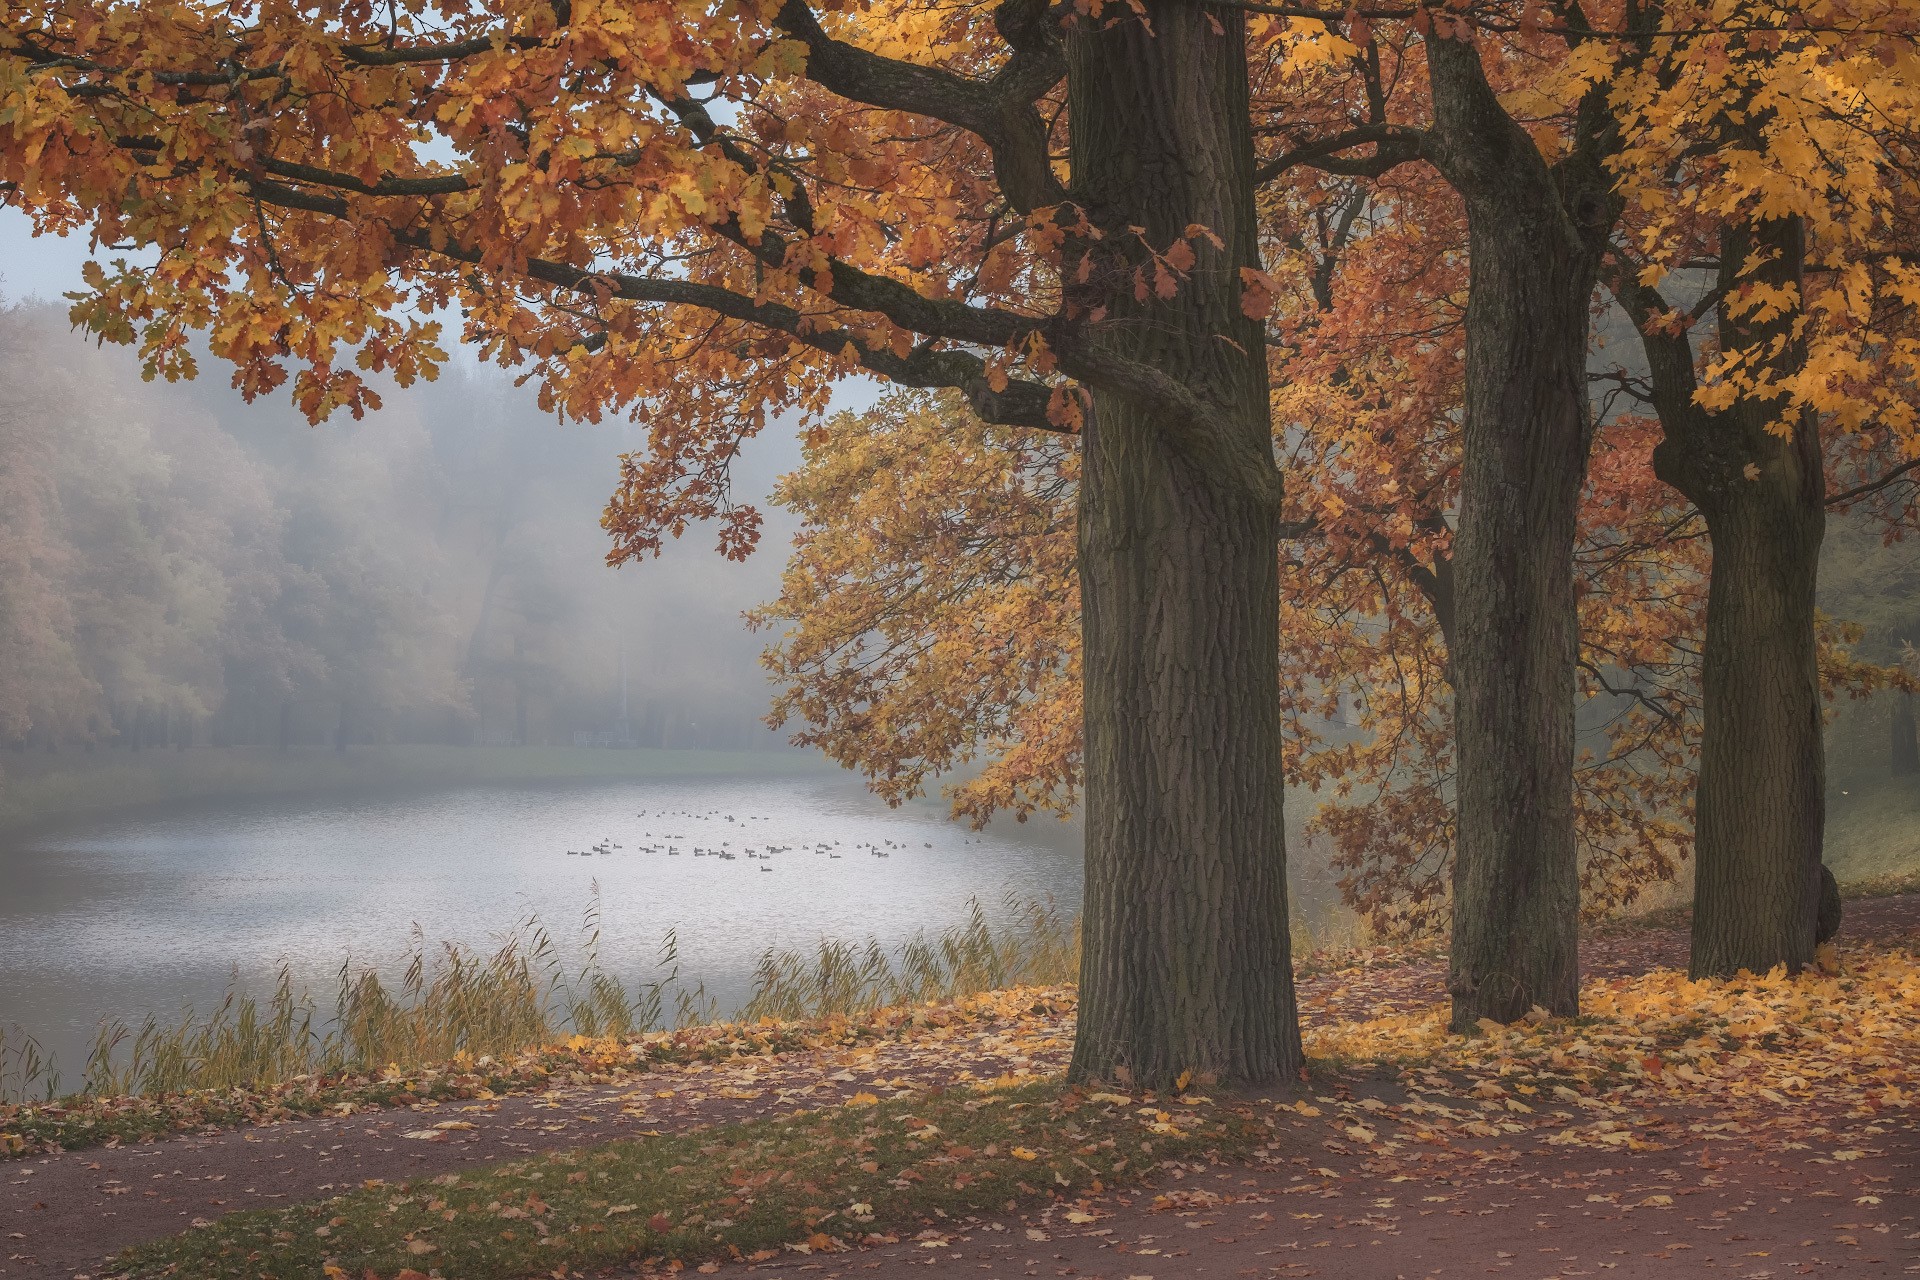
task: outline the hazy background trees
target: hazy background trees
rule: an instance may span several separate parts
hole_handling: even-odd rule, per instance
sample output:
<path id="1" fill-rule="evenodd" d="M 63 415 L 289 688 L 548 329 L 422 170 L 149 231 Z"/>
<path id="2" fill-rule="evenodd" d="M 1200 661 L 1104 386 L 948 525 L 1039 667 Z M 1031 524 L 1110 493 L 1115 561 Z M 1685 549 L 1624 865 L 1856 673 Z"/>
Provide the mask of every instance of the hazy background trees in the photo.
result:
<path id="1" fill-rule="evenodd" d="M 745 566 L 716 563 L 703 545 L 672 549 L 661 561 L 616 571 L 605 565 L 606 536 L 597 524 L 631 425 L 559 426 L 498 372 L 474 368 L 391 397 L 381 412 L 313 428 L 275 398 L 247 405 L 215 376 L 177 385 L 143 383 L 128 352 L 96 349 L 70 331 L 62 305 L 27 304 L 0 310 L 0 745 L 25 750 L 402 742 L 530 744 L 620 740 L 623 650 L 629 711 L 624 736 L 644 746 L 760 747 L 784 742 L 759 722 L 768 703 L 754 639 L 739 624 L 739 612 L 772 592 L 778 567 L 772 555 Z"/>

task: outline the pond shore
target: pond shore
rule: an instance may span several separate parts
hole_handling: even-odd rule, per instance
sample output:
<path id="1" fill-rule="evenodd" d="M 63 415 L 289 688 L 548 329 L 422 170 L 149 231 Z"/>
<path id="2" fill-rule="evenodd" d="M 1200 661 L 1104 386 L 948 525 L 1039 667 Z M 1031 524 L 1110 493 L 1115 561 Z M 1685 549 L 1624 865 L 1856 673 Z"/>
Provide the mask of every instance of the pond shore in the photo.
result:
<path id="1" fill-rule="evenodd" d="M 831 776 L 840 770 L 817 755 L 795 751 L 727 751 L 694 749 L 555 747 L 473 747 L 418 745 L 363 745 L 338 752 L 328 747 L 196 747 L 184 749 L 70 751 L 55 755 L 24 753 L 0 755 L 0 831 L 11 831 L 59 819 L 111 812 L 177 800 L 236 799 L 359 790 L 371 793 L 428 787 L 661 778 Z"/>

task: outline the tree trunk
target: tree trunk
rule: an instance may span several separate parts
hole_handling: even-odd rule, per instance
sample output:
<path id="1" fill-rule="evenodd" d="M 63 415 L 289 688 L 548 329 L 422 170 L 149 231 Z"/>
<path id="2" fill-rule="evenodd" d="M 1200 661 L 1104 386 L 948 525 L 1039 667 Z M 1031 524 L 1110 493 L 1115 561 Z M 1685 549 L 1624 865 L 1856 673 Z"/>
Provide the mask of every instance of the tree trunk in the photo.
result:
<path id="1" fill-rule="evenodd" d="M 1748 396 L 1718 414 L 1662 404 L 1663 440 L 1655 454 L 1655 472 L 1694 503 L 1705 517 L 1713 549 L 1703 655 L 1703 732 L 1696 790 L 1695 897 L 1690 970 L 1695 977 L 1767 971 L 1778 963 L 1796 971 L 1813 959 L 1821 880 L 1825 779 L 1815 628 L 1815 585 L 1824 525 L 1824 473 L 1817 421 L 1809 414 L 1796 419 L 1791 441 L 1767 430 L 1782 411 L 1778 400 Z M 1720 286 L 1728 294 L 1750 279 L 1774 286 L 1800 283 L 1805 236 L 1798 218 L 1722 228 Z M 1798 309 L 1756 324 L 1723 305 L 1718 318 L 1722 351 L 1753 353 L 1780 374 L 1804 362 L 1805 347 L 1791 335 Z M 1757 256 L 1767 260 L 1753 275 L 1741 275 L 1742 264 Z"/>
<path id="2" fill-rule="evenodd" d="M 1094 378 L 1079 510 L 1085 705 L 1086 902 L 1078 1029 L 1070 1076 L 1163 1089 L 1193 1079 L 1265 1085 L 1296 1075 L 1302 1060 L 1290 966 L 1278 680 L 1278 487 L 1261 328 L 1242 313 L 1240 268 L 1257 266 L 1243 23 L 1229 10 L 1149 0 L 1142 20 L 1077 25 L 1068 39 L 1068 78 L 1075 189 L 1114 255 L 1132 226 L 1160 253 L 1197 224 L 1222 237 L 1224 250 L 1198 239 L 1198 263 L 1171 298 L 1137 299 L 1129 271 L 1112 269 L 1096 285 L 1110 317 L 1102 326 L 1102 358 L 1177 383 L 1205 412 L 1125 377 Z"/>
<path id="3" fill-rule="evenodd" d="M 1706 512 L 1713 553 L 1703 659 L 1703 726 L 1695 805 L 1695 898 L 1690 971 L 1695 978 L 1765 971 L 1782 962 L 1795 971 L 1813 959 L 1823 837 L 1825 774 L 1815 634 L 1814 588 L 1822 529 L 1822 509 L 1762 482 L 1745 485 L 1748 492 Z"/>
<path id="4" fill-rule="evenodd" d="M 1890 770 L 1893 777 L 1906 777 L 1920 775 L 1920 733 L 1917 729 L 1913 694 L 1901 692 L 1895 697 L 1891 718 Z"/>
<path id="5" fill-rule="evenodd" d="M 1458 807 L 1450 984 L 1454 1028 L 1465 1031 L 1485 1018 L 1506 1024 L 1538 1005 L 1557 1015 L 1577 1013 L 1579 892 L 1572 800 L 1575 672 L 1579 648 L 1571 560 L 1589 436 L 1584 368 L 1591 275 L 1529 228 L 1505 224 L 1472 233 L 1466 395 L 1459 523 L 1452 560 L 1457 582 L 1455 672 Z"/>
<path id="6" fill-rule="evenodd" d="M 1460 506 L 1453 555 L 1456 642 L 1450 655 L 1456 696 L 1457 814 L 1450 990 L 1453 1028 L 1468 1032 L 1484 1019 L 1510 1023 L 1538 1005 L 1555 1014 L 1577 1013 L 1579 892 L 1572 794 L 1575 683 L 1578 646 L 1572 556 L 1591 433 L 1585 365 L 1591 300 L 1611 209 L 1604 172 L 1592 161 L 1552 171 L 1526 133 L 1501 108 L 1468 41 L 1428 40 L 1442 172 L 1463 196 L 1469 213 L 1470 266 Z"/>

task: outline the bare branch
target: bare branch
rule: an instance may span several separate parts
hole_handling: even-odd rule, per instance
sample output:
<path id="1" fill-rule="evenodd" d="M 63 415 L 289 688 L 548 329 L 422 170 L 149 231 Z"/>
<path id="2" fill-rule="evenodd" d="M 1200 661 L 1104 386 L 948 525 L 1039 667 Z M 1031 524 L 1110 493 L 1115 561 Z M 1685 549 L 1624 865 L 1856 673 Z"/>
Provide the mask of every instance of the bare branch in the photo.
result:
<path id="1" fill-rule="evenodd" d="M 1830 508 L 1840 508 L 1854 501 L 1881 491 L 1892 485 L 1897 480 L 1920 468 L 1920 459 L 1912 459 L 1892 468 L 1873 480 L 1866 482 L 1825 498 L 1825 505 Z"/>

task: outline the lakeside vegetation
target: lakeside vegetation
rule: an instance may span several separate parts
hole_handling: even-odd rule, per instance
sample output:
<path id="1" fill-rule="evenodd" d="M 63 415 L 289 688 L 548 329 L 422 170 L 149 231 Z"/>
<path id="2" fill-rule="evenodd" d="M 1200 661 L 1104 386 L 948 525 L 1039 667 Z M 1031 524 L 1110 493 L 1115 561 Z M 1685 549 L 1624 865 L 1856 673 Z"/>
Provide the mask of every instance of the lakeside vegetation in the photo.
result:
<path id="1" fill-rule="evenodd" d="M 581 959 L 570 968 L 541 921 L 530 916 L 490 954 L 449 942 L 430 948 L 418 937 L 398 978 L 347 960 L 325 1005 L 281 966 L 265 999 L 249 994 L 239 975 L 220 1006 L 165 1021 L 150 1015 L 137 1027 L 118 1021 L 102 1024 L 74 1091 L 69 1076 L 18 1028 L 0 1027 L 0 1153 L 84 1146 L 206 1125 L 316 1112 L 338 1104 L 383 1105 L 400 1095 L 428 1097 L 481 1088 L 502 1092 L 541 1085 L 585 1041 L 647 1039 L 652 1060 L 673 1060 L 690 1050 L 685 1034 L 756 1025 L 764 1049 L 811 1024 L 968 999 L 1020 987 L 1069 988 L 1078 980 L 1082 921 L 1053 902 L 1008 896 L 991 917 L 976 898 L 965 920 L 935 935 L 919 934 L 896 947 L 824 937 L 812 948 L 766 949 L 758 960 L 750 996 L 737 1010 L 723 1010 L 700 982 L 681 979 L 674 932 L 666 934 L 653 974 L 634 981 L 609 972 L 598 958 L 599 905 L 593 900 L 583 914 Z M 1843 896 L 1849 899 L 1920 893 L 1920 857 L 1893 862 L 1864 850 L 1839 862 Z M 1379 943 L 1351 916 L 1343 928 L 1317 932 L 1295 922 L 1294 941 L 1301 978 L 1338 968 Z M 1605 922 L 1603 932 L 1686 926 L 1691 907 L 1681 898 Z M 1434 953 L 1432 941 L 1400 944 L 1407 953 Z"/>
<path id="2" fill-rule="evenodd" d="M 1282 1147 L 1298 1166 L 1301 1138 L 1347 1156 L 1357 1144 L 1377 1193 L 1438 1172 L 1446 1185 L 1487 1156 L 1479 1140 L 1587 1152 L 1593 1162 L 1672 1141 L 1658 1112 L 1676 1106 L 1736 1115 L 1753 1140 L 1804 1153 L 1811 1133 L 1841 1162 L 1861 1157 L 1910 1090 L 1917 1009 L 1909 999 L 1920 960 L 1912 936 L 1831 950 L 1804 975 L 1692 980 L 1672 968 L 1589 982 L 1580 1019 L 1537 1018 L 1467 1036 L 1447 1032 L 1443 1006 L 1432 1001 L 1371 1018 L 1310 995 L 1309 1087 L 1232 1091 L 1186 1077 L 1159 1094 L 1125 1084 L 1072 1088 L 1055 1075 L 1076 1005 L 1071 992 L 1024 989 L 990 995 L 962 1009 L 919 1006 L 885 1020 L 802 1029 L 781 1022 L 733 1029 L 731 1042 L 757 1056 L 731 1076 L 699 1076 L 723 1099 L 774 1052 L 846 1087 L 812 1099 L 800 1113 L 655 1132 L 538 1154 L 495 1157 L 403 1181 L 370 1179 L 330 1197 L 236 1212 L 124 1250 L 107 1264 L 111 1275 L 276 1280 L 307 1275 L 493 1280 L 621 1264 L 712 1273 L 727 1259 L 764 1263 L 784 1254 L 817 1255 L 913 1239 L 934 1248 L 1019 1211 L 1044 1207 L 1026 1238 L 1049 1239 L 1048 1228 L 1095 1223 L 1115 1211 L 1101 1193 L 1157 1180 L 1156 1205 L 1217 1206 L 1223 1189 L 1185 1180 L 1190 1173 L 1229 1173 Z M 898 1064 L 869 1066 L 872 1088 L 903 1090 L 885 1100 L 836 1067 L 876 1024 L 929 1063 L 947 1056 L 973 1019 L 985 1019 L 1032 1064 L 990 1080 L 961 1074 L 936 1084 L 878 1080 Z M 1358 1074 L 1396 1077 L 1408 1095 L 1401 1101 L 1356 1088 Z M 579 1045 L 582 1059 L 627 1060 L 626 1045 Z M 452 1118 L 407 1137 L 483 1126 Z M 1294 1177 L 1288 1189 L 1337 1194 Z M 1375 985 L 1406 991 L 1376 968 Z"/>
<path id="3" fill-rule="evenodd" d="M 625 1040 L 655 1032 L 720 1024 L 724 1013 L 701 983 L 681 980 L 674 934 L 667 935 L 653 976 L 633 983 L 607 970 L 598 959 L 598 902 L 583 917 L 583 960 L 569 969 L 541 922 L 531 918 L 489 955 L 450 942 L 431 949 L 419 938 L 397 980 L 367 965 L 342 964 L 329 1004 L 299 986 L 284 965 L 265 1000 L 250 995 L 238 979 L 219 1008 L 164 1022 L 150 1015 L 138 1028 L 116 1021 L 102 1024 L 75 1094 L 65 1094 L 61 1065 L 46 1058 L 35 1041 L 0 1027 L 0 1131 L 54 1146 L 111 1136 L 80 1131 L 64 1117 L 76 1100 L 228 1094 L 306 1083 L 305 1094 L 329 1096 L 395 1072 L 481 1076 L 507 1088 L 517 1057 L 541 1079 L 545 1052 L 575 1037 Z M 766 949 L 746 1003 L 725 1015 L 739 1023 L 800 1023 L 967 997 L 1018 986 L 1073 982 L 1079 966 L 1079 922 L 1047 902 L 1009 898 L 993 917 L 975 899 L 965 920 L 938 934 L 914 936 L 896 948 L 824 938 L 814 949 Z M 50 1112 L 7 1103 L 30 1098 L 53 1104 Z"/>
<path id="4" fill-rule="evenodd" d="M 402 745 L 364 745 L 338 751 L 328 748 L 197 747 L 175 750 L 26 753 L 0 757 L 0 831 L 71 817 L 185 800 L 237 799 L 477 785 L 715 777 L 833 776 L 839 768 L 812 753 L 782 750 L 742 751 L 699 749 Z"/>

